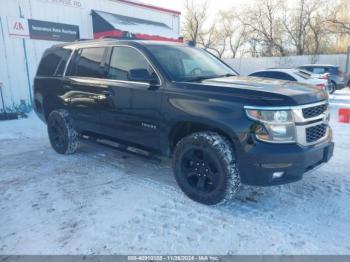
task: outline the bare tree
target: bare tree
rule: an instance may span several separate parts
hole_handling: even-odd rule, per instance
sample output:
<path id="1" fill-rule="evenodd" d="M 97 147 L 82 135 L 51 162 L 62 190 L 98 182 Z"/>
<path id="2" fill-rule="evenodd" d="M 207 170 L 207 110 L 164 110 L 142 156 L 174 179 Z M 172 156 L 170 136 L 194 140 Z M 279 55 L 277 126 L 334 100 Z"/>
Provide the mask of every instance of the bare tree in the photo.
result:
<path id="1" fill-rule="evenodd" d="M 204 25 L 208 18 L 209 2 L 207 1 L 203 3 L 199 4 L 194 0 L 186 0 L 185 5 L 185 9 L 183 19 L 184 19 L 183 26 L 183 33 L 186 39 L 190 40 L 191 41 L 196 45 L 198 42 L 199 38 L 202 33 Z"/>
<path id="2" fill-rule="evenodd" d="M 221 12 L 220 15 L 220 21 L 222 25 L 225 38 L 227 38 L 226 42 L 227 41 L 230 52 L 230 56 L 231 58 L 235 58 L 240 47 L 245 43 L 247 34 L 246 26 L 238 19 L 239 15 L 236 13 L 231 11 L 227 11 L 225 12 Z"/>
<path id="3" fill-rule="evenodd" d="M 206 50 L 210 51 L 220 58 L 222 58 L 226 50 L 226 36 L 224 30 L 221 29 L 221 23 L 216 20 L 214 20 L 211 26 L 201 34 L 200 33 L 199 40 L 199 46 L 200 46 Z"/>
<path id="4" fill-rule="evenodd" d="M 317 55 L 323 52 L 342 52 L 350 43 L 350 0 L 329 1 L 325 0 L 297 0 L 292 2 L 281 0 L 254 0 L 252 5 L 240 10 L 225 10 L 209 17 L 209 0 L 202 2 L 198 0 L 186 0 L 184 16 L 183 31 L 185 38 L 220 57 L 227 57 L 234 58 L 239 54 L 255 56 L 284 56 L 290 54 L 302 55 L 307 54 Z"/>
<path id="5" fill-rule="evenodd" d="M 260 45 L 261 51 L 261 55 L 266 56 L 281 55 L 281 56 L 285 55 L 285 49 L 283 43 L 283 34 L 282 25 L 281 12 L 283 5 L 283 0 L 256 0 L 253 6 L 244 12 L 240 14 L 240 18 L 242 23 L 247 29 L 247 33 L 252 36 L 257 40 Z"/>
<path id="6" fill-rule="evenodd" d="M 339 4 L 330 13 L 326 19 L 329 23 L 333 32 L 334 33 L 345 34 L 350 35 L 350 1 L 346 0 L 343 0 L 339 2 Z"/>
<path id="7" fill-rule="evenodd" d="M 309 34 L 316 33 L 320 28 L 315 25 L 314 23 L 312 27 L 311 21 L 313 16 L 319 9 L 322 1 L 316 0 L 298 0 L 297 4 L 293 2 L 293 8 L 286 8 L 284 14 L 283 24 L 288 36 L 296 50 L 296 55 L 302 55 L 306 53 L 308 48 L 310 38 Z"/>
<path id="8" fill-rule="evenodd" d="M 240 23 L 236 16 L 231 12 L 220 12 L 209 28 L 201 34 L 199 42 L 202 47 L 207 50 L 211 51 L 216 55 L 221 58 L 224 56 L 234 58 L 245 40 L 245 32 L 244 28 Z"/>
<path id="9" fill-rule="evenodd" d="M 317 15 L 312 16 L 309 24 L 310 32 L 307 38 L 307 44 L 308 54 L 312 54 L 314 55 L 319 54 L 324 51 L 326 51 L 326 46 L 330 45 L 329 44 L 329 32 L 327 29 L 326 22 L 324 16 L 320 14 L 315 14 Z"/>

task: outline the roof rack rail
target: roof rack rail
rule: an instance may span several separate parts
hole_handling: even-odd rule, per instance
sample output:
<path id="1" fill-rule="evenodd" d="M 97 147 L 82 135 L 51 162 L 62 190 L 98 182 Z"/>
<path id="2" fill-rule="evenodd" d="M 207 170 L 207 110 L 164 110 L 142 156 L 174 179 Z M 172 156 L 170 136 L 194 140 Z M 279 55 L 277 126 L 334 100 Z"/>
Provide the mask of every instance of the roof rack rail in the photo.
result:
<path id="1" fill-rule="evenodd" d="M 81 41 L 83 41 L 94 40 L 90 38 L 81 38 L 79 39 L 74 40 L 78 42 Z"/>
<path id="2" fill-rule="evenodd" d="M 111 39 L 126 40 L 138 41 L 137 40 L 143 41 L 147 40 L 149 39 L 141 39 L 126 37 L 122 37 L 110 36 L 106 35 L 108 36 L 103 36 L 98 39 Z"/>

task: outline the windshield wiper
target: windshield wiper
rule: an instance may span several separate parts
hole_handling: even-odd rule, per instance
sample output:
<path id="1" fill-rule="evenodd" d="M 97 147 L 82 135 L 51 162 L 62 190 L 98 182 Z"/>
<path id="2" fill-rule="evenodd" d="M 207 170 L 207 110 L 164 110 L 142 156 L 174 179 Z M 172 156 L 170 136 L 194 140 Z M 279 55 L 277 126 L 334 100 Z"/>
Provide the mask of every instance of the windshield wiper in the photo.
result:
<path id="1" fill-rule="evenodd" d="M 189 82 L 193 82 L 200 81 L 208 79 L 216 78 L 218 76 L 200 76 L 196 77 L 193 78 L 185 81 Z"/>
<path id="2" fill-rule="evenodd" d="M 205 80 L 209 79 L 218 78 L 225 77 L 236 76 L 235 74 L 227 73 L 229 74 L 222 75 L 206 76 L 199 76 L 185 81 L 189 82 L 193 82 Z"/>
<path id="3" fill-rule="evenodd" d="M 217 76 L 218 77 L 226 77 L 235 76 L 237 75 L 230 73 L 226 73 L 228 74 Z"/>

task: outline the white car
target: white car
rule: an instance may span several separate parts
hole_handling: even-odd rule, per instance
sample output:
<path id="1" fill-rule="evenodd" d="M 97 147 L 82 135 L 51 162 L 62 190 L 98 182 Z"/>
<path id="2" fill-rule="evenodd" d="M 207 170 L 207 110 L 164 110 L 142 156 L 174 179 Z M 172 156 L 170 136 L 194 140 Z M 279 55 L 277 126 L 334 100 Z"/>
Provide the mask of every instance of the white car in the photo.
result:
<path id="1" fill-rule="evenodd" d="M 328 87 L 329 83 L 328 79 L 328 75 L 324 74 L 325 75 L 311 73 L 304 70 L 288 68 L 289 69 L 274 68 L 272 69 L 268 69 L 254 72 L 249 75 L 250 76 L 268 78 L 283 80 L 298 82 L 312 85 L 314 86 L 328 91 Z"/>

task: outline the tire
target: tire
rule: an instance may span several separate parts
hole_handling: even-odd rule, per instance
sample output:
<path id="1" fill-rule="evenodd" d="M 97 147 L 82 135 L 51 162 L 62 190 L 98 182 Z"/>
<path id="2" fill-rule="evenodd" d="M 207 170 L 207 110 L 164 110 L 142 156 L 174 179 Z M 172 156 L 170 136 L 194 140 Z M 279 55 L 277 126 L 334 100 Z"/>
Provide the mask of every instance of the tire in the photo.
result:
<path id="1" fill-rule="evenodd" d="M 333 94 L 336 90 L 336 84 L 333 82 L 331 82 L 330 85 L 328 85 L 327 89 L 328 87 L 328 92 L 329 94 Z"/>
<path id="2" fill-rule="evenodd" d="M 71 154 L 75 153 L 78 148 L 79 144 L 79 135 L 74 129 L 71 123 L 71 120 L 67 111 L 65 110 L 53 110 L 49 115 L 47 125 L 48 129 L 48 133 L 51 145 L 56 152 L 60 154 Z"/>
<path id="3" fill-rule="evenodd" d="M 186 195 L 191 199 L 198 202 L 209 205 L 220 204 L 232 199 L 240 187 L 240 177 L 236 162 L 235 155 L 231 144 L 227 139 L 215 132 L 199 132 L 190 135 L 179 141 L 175 148 L 173 160 L 174 175 L 179 186 Z"/>

